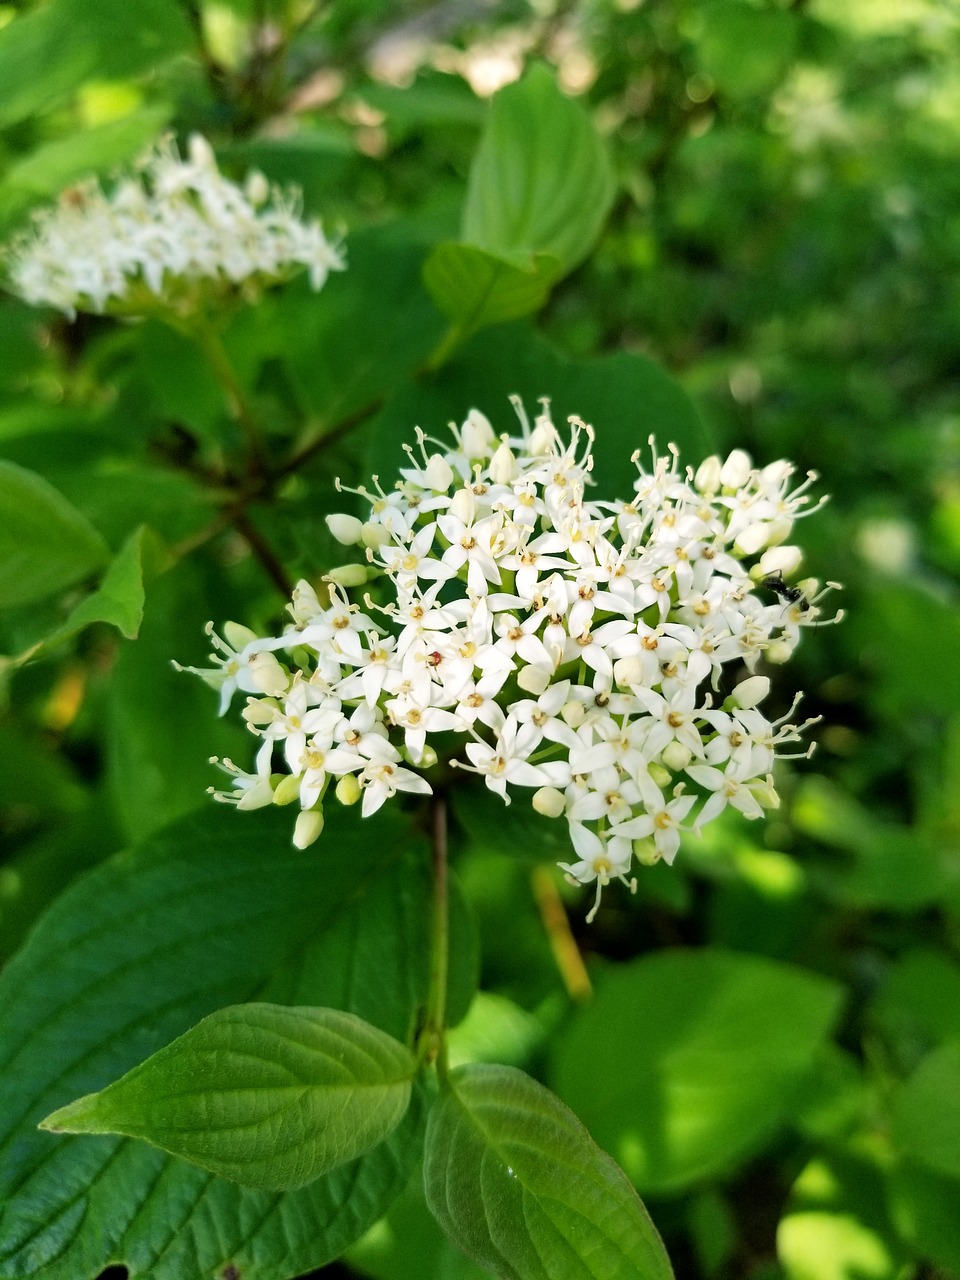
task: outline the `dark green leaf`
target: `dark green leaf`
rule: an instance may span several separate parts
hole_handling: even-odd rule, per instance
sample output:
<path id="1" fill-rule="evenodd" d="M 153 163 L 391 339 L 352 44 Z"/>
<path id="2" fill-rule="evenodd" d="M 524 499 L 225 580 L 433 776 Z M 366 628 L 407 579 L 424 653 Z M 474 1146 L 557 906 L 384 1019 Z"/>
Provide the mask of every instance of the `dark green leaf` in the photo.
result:
<path id="1" fill-rule="evenodd" d="M 894 1139 L 900 1151 L 906 1156 L 929 1167 L 939 1173 L 960 1179 L 960 1041 L 950 1041 L 926 1056 L 910 1078 L 899 1090 L 894 1103 Z"/>
<path id="2" fill-rule="evenodd" d="M 393 1131 L 409 1107 L 417 1062 L 405 1046 L 353 1014 L 336 1010 L 251 1003 L 216 1011 L 105 1089 L 62 1107 L 40 1123 L 41 1129 L 77 1134 L 119 1134 L 134 1137 L 242 1185 L 277 1190 L 296 1189 L 369 1151 Z"/>
<path id="3" fill-rule="evenodd" d="M 506 1066 L 470 1065 L 453 1072 L 449 1088 L 430 1112 L 424 1154 L 424 1185 L 428 1205 L 447 1235 L 477 1262 L 508 1280 L 667 1280 L 673 1274 L 659 1236 L 625 1175 L 591 1138 L 577 1118 L 555 1096 L 524 1073 Z"/>
<path id="4" fill-rule="evenodd" d="M 165 0 L 139 0 L 135 6 L 120 0 L 58 0 L 17 18 L 0 31 L 0 83 L 5 87 L 0 112 L 0 125 L 8 125 L 50 105 L 76 88 L 88 77 L 110 80 L 136 73 L 183 50 L 190 42 L 190 33 L 181 9 Z"/>
<path id="5" fill-rule="evenodd" d="M 838 1008 L 841 993 L 833 984 L 802 969 L 758 957 L 706 950 L 662 952 L 602 974 L 593 1002 L 580 1011 L 557 1047 L 554 1076 L 558 1091 L 583 1118 L 604 1148 L 614 1153 L 641 1191 L 671 1192 L 728 1169 L 759 1148 L 789 1116 Z"/>
<path id="6" fill-rule="evenodd" d="M 615 194 L 615 182 L 607 151 L 582 106 L 561 94 L 550 71 L 536 64 L 519 83 L 503 88 L 494 98 L 488 124 L 471 169 L 462 229 L 464 240 L 497 255 L 544 253 L 558 259 L 565 275 L 587 255 L 599 233 Z"/>
<path id="7" fill-rule="evenodd" d="M 424 265 L 424 281 L 442 311 L 456 323 L 459 336 L 464 339 L 486 325 L 497 324 L 537 311 L 545 302 L 552 284 L 560 273 L 560 264 L 557 259 L 544 255 L 533 256 L 526 262 L 512 262 L 487 251 L 467 244 L 449 242 L 437 246 Z"/>
<path id="8" fill-rule="evenodd" d="M 99 1089 L 219 1007 L 251 999 L 294 1005 L 310 1004 L 346 1009 L 400 1040 L 409 1039 L 429 982 L 423 942 L 430 916 L 429 852 L 421 841 L 409 842 L 398 814 L 361 821 L 357 813 L 331 806 L 327 830 L 308 854 L 291 848 L 289 810 L 235 815 L 216 807 L 167 831 L 133 854 L 113 859 L 75 884 L 45 916 L 0 979 L 0 1278 L 18 1280 L 49 1263 L 44 1280 L 93 1280 L 110 1261 L 126 1264 L 133 1280 L 176 1280 L 220 1274 L 229 1265 L 260 1280 L 287 1280 L 335 1257 L 376 1220 L 407 1181 L 418 1155 L 421 1112 L 418 1102 L 387 1141 L 356 1162 L 298 1191 L 279 1195 L 240 1188 L 138 1142 L 104 1137 L 54 1138 L 34 1128 L 43 1115 L 83 1093 Z M 453 913 L 453 986 L 463 992 L 465 966 L 473 968 L 460 905 Z"/>
<path id="9" fill-rule="evenodd" d="M 108 548 L 98 532 L 58 491 L 40 476 L 8 462 L 0 462 L 0 608 L 38 601 L 86 577 L 109 557 Z"/>
<path id="10" fill-rule="evenodd" d="M 903 1239 L 908 1242 L 918 1256 L 932 1260 L 940 1266 L 949 1277 L 960 1273 L 960 1216 L 955 1208 L 960 1202 L 960 1179 L 939 1175 L 927 1166 L 910 1161 L 902 1161 L 896 1166 L 889 1181 L 888 1196 L 891 1214 Z"/>

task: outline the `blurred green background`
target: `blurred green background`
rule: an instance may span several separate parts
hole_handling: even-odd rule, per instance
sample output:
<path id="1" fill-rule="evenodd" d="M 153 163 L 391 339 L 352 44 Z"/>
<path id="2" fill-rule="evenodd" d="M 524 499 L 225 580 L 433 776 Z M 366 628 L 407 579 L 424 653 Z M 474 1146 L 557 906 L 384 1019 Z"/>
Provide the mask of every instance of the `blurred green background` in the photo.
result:
<path id="1" fill-rule="evenodd" d="M 86 869 L 206 803 L 210 754 L 250 755 L 237 725 L 216 719 L 213 695 L 169 666 L 202 660 L 207 618 L 268 626 L 283 602 L 250 538 L 267 543 L 292 578 L 343 560 L 325 530 L 336 472 L 353 479 L 390 465 L 400 435 L 479 405 L 506 430 L 505 391 L 555 395 L 629 451 L 672 428 L 604 355 L 626 352 L 654 359 L 687 391 L 715 448 L 746 447 L 760 464 L 787 456 L 833 500 L 798 532 L 811 574 L 843 583 L 844 624 L 809 633 L 772 695 L 785 711 L 801 687 L 806 715 L 821 715 L 814 761 L 780 771 L 783 808 L 761 827 L 726 820 L 683 848 L 674 867 L 643 871 L 636 900 L 611 890 L 592 929 L 577 898 L 560 886 L 596 995 L 572 999 L 551 952 L 531 866 L 559 857 L 554 830 L 471 792 L 458 805 L 458 872 L 479 923 L 483 995 L 455 1036 L 458 1054 L 524 1065 L 554 1086 L 634 1179 L 663 1234 L 680 1280 L 939 1280 L 960 1276 L 960 351 L 960 5 L 952 0 L 523 0 L 432 4 L 378 0 L 53 0 L 0 7 L 0 235 L 11 236 L 32 208 L 78 178 L 131 161 L 164 129 L 206 134 L 231 175 L 258 166 L 273 180 L 301 185 L 306 208 L 344 236 L 351 268 L 316 298 L 296 282 L 235 318 L 227 344 L 277 449 L 357 422 L 248 512 L 250 524 L 204 537 L 222 498 L 201 476 L 231 436 L 221 394 L 189 346 L 165 328 L 83 317 L 74 325 L 0 294 L 0 458 L 40 474 L 88 520 L 113 554 L 139 536 L 147 609 L 135 642 L 101 622 L 17 661 L 66 619 L 102 568 L 97 554 L 41 589 L 9 569 L 0 593 L 0 949 L 9 959 L 48 903 Z M 446 327 L 419 274 L 431 246 L 457 236 L 468 173 L 493 93 L 537 61 L 588 111 L 612 153 L 618 193 L 594 253 L 559 283 L 535 319 L 485 329 L 433 380 L 421 369 Z M 479 1275 L 434 1233 L 415 1191 L 328 1275 L 443 1280 Z M 42 1274 L 44 1262 L 6 1254 L 0 1237 L 0 1277 Z"/>

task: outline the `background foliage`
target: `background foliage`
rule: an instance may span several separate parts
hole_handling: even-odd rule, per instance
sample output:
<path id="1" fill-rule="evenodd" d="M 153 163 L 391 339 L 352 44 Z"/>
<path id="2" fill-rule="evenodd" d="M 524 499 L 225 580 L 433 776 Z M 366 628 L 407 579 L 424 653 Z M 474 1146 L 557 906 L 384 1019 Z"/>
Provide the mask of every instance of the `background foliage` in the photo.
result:
<path id="1" fill-rule="evenodd" d="M 424 859 L 389 819 L 363 826 L 351 813 L 307 855 L 288 848 L 286 814 L 235 816 L 207 805 L 211 753 L 248 757 L 244 734 L 215 718 L 213 694 L 169 665 L 202 660 L 206 619 L 267 623 L 282 607 L 280 583 L 339 561 L 321 516 L 336 504 L 332 476 L 388 475 L 414 425 L 435 430 L 476 404 L 504 425 L 511 391 L 595 422 L 600 483 L 625 490 L 628 456 L 653 431 L 691 459 L 736 445 L 820 471 L 833 503 L 801 530 L 812 573 L 844 582 L 845 625 L 809 634 L 777 690 L 786 710 L 794 682 L 823 717 L 816 760 L 779 775 L 785 806 L 762 828 L 725 820 L 666 867 L 644 871 L 636 900 L 612 890 L 590 930 L 575 895 L 567 903 L 594 997 L 551 920 L 556 829 L 479 791 L 457 797 L 454 1010 L 457 1061 L 519 1065 L 553 1086 L 642 1191 L 680 1277 L 763 1280 L 878 1280 L 960 1276 L 960 472 L 958 464 L 960 9 L 942 0 L 512 0 L 484 5 L 377 0 L 54 0 L 0 7 L 0 232 L 76 178 L 132 160 L 162 128 L 206 133 L 231 173 L 252 167 L 302 186 L 307 209 L 346 229 L 350 268 L 316 297 L 296 282 L 235 317 L 225 341 L 282 467 L 242 503 L 221 460 L 239 438 L 222 393 L 186 341 L 158 325 L 64 320 L 0 296 L 0 841 L 2 1133 L 0 1277 L 92 1278 L 121 1261 L 133 1276 L 294 1277 L 352 1248 L 322 1275 L 429 1280 L 481 1276 L 434 1227 L 412 1174 L 423 1125 L 417 1104 L 383 1147 L 300 1191 L 279 1196 L 239 1189 L 137 1143 L 37 1135 L 39 1116 L 114 1077 L 216 1008 L 248 999 L 349 1009 L 402 1039 L 426 981 L 417 947 L 427 908 Z M 546 168 L 529 181 L 560 219 L 505 226 L 488 194 L 519 171 L 482 98 L 529 66 L 528 92 L 550 100 L 528 128 Z M 569 109 L 584 140 L 559 160 L 550 131 Z M 495 110 L 527 110 L 510 87 Z"/>

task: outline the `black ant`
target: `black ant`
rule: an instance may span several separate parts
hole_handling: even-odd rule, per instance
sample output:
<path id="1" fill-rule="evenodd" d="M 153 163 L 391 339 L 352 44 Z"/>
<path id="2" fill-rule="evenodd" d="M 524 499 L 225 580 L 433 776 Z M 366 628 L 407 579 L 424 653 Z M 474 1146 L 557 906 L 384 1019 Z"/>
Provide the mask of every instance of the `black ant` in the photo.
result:
<path id="1" fill-rule="evenodd" d="M 774 592 L 784 603 L 798 606 L 800 612 L 805 612 L 809 610 L 810 604 L 801 588 L 784 582 L 782 572 L 763 578 L 760 582 L 760 586 Z"/>

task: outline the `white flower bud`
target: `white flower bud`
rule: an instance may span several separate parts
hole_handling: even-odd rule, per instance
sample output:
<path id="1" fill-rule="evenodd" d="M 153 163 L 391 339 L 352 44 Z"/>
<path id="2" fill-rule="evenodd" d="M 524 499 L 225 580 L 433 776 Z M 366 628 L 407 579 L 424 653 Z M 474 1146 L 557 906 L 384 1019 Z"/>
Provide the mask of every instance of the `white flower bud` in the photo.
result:
<path id="1" fill-rule="evenodd" d="M 188 139 L 188 155 L 192 164 L 204 168 L 216 168 L 215 156 L 212 148 L 207 140 L 201 135 L 193 132 Z"/>
<path id="2" fill-rule="evenodd" d="M 653 762 L 648 765 L 648 771 L 651 778 L 658 787 L 662 790 L 667 788 L 672 783 L 673 779 L 671 773 L 659 763 Z"/>
<path id="3" fill-rule="evenodd" d="M 527 448 L 530 457 L 538 457 L 550 454 L 553 448 L 559 439 L 557 431 L 553 423 L 545 415 L 537 419 L 535 428 L 530 437 Z"/>
<path id="4" fill-rule="evenodd" d="M 509 484 L 517 475 L 516 460 L 505 439 L 494 453 L 489 465 L 490 478 L 494 484 Z"/>
<path id="5" fill-rule="evenodd" d="M 273 653 L 261 652 L 251 656 L 248 663 L 248 669 L 255 688 L 262 693 L 272 696 L 285 692 L 289 684 L 289 677 Z"/>
<path id="6" fill-rule="evenodd" d="M 258 170 L 252 170 L 247 176 L 244 186 L 244 191 L 247 197 L 254 206 L 258 206 L 266 202 L 269 195 L 269 183 L 263 174 Z"/>
<path id="7" fill-rule="evenodd" d="M 735 550 L 744 555 L 753 555 L 766 545 L 769 537 L 770 525 L 762 520 L 749 525 L 735 538 Z"/>
<path id="8" fill-rule="evenodd" d="M 674 772 L 682 771 L 690 764 L 692 757 L 692 752 L 675 739 L 665 747 L 661 754 L 661 759 L 664 765 Z"/>
<path id="9" fill-rule="evenodd" d="M 428 487 L 438 493 L 447 491 L 454 480 L 454 472 L 445 458 L 441 455 L 436 453 L 431 455 L 426 466 L 425 475 Z"/>
<path id="10" fill-rule="evenodd" d="M 364 528 L 363 522 L 351 515 L 340 513 L 327 515 L 326 522 L 331 533 L 336 540 L 343 545 L 350 546 L 357 544 L 361 539 Z"/>
<path id="11" fill-rule="evenodd" d="M 491 424 L 484 414 L 476 409 L 471 409 L 461 429 L 461 447 L 467 458 L 473 460 L 487 457 L 495 444 L 495 437 Z"/>
<path id="12" fill-rule="evenodd" d="M 752 469 L 752 461 L 749 455 L 743 450 L 735 449 L 728 456 L 721 468 L 720 475 L 721 484 L 724 488 L 733 489 L 739 489 L 748 482 Z"/>
<path id="13" fill-rule="evenodd" d="M 439 757 L 435 749 L 431 745 L 426 744 L 421 753 L 418 762 L 418 767 L 422 769 L 428 769 L 434 767 L 438 762 Z"/>
<path id="14" fill-rule="evenodd" d="M 613 665 L 613 673 L 616 684 L 621 688 L 627 688 L 632 685 L 643 683 L 643 661 L 637 656 L 631 656 L 617 660 Z"/>
<path id="15" fill-rule="evenodd" d="M 362 525 L 361 541 L 365 547 L 375 551 L 381 548 L 391 540 L 391 535 L 384 525 L 373 522 L 367 522 Z"/>
<path id="16" fill-rule="evenodd" d="M 293 591 L 290 611 L 297 625 L 307 623 L 317 616 L 321 611 L 321 606 L 315 590 L 305 579 L 300 579 L 296 584 Z"/>
<path id="17" fill-rule="evenodd" d="M 268 778 L 260 777 L 252 787 L 243 792 L 237 804 L 237 810 L 252 811 L 271 804 L 273 800 L 273 791 Z"/>
<path id="18" fill-rule="evenodd" d="M 699 492 L 712 495 L 719 490 L 721 482 L 721 459 L 716 455 L 711 455 L 703 461 L 695 473 L 694 482 L 695 486 Z"/>
<path id="19" fill-rule="evenodd" d="M 576 728 L 583 723 L 586 715 L 586 709 L 583 703 L 573 700 L 569 700 L 562 708 L 560 714 L 565 723 L 572 728 Z"/>
<path id="20" fill-rule="evenodd" d="M 273 802 L 280 807 L 293 802 L 299 798 L 302 775 L 287 774 L 283 777 L 276 787 L 273 793 Z"/>
<path id="21" fill-rule="evenodd" d="M 773 785 L 772 778 L 768 776 L 764 782 L 752 785 L 750 789 L 754 797 L 763 809 L 770 810 L 776 810 L 780 808 L 780 798 Z"/>
<path id="22" fill-rule="evenodd" d="M 449 513 L 467 525 L 472 525 L 476 511 L 476 500 L 475 496 L 470 488 L 465 487 L 457 490 L 454 494 L 449 507 Z"/>
<path id="23" fill-rule="evenodd" d="M 738 684 L 734 689 L 731 695 L 731 700 L 735 705 L 745 709 L 754 708 L 767 697 L 770 689 L 770 681 L 768 677 L 762 676 L 752 676 Z"/>
<path id="24" fill-rule="evenodd" d="M 517 683 L 522 690 L 537 696 L 543 693 L 549 685 L 553 674 L 550 670 L 533 665 L 526 665 L 520 669 L 517 675 Z"/>
<path id="25" fill-rule="evenodd" d="M 345 774 L 339 780 L 335 789 L 336 797 L 341 804 L 348 806 L 355 804 L 361 798 L 361 785 L 354 774 Z"/>
<path id="26" fill-rule="evenodd" d="M 273 723 L 276 719 L 280 709 L 276 702 L 251 698 L 250 697 L 241 715 L 248 725 L 263 726 Z"/>
<path id="27" fill-rule="evenodd" d="M 294 829 L 293 844 L 299 849 L 305 849 L 317 840 L 322 832 L 324 825 L 324 817 L 321 809 L 317 808 L 301 812 L 298 816 Z"/>
<path id="28" fill-rule="evenodd" d="M 355 563 L 344 565 L 331 569 L 326 576 L 331 579 L 337 584 L 345 588 L 358 587 L 364 585 L 368 580 L 369 575 L 367 568 L 363 565 Z"/>
<path id="29" fill-rule="evenodd" d="M 792 532 L 794 521 L 789 516 L 779 515 L 770 522 L 767 542 L 770 547 L 777 546 L 786 541 Z"/>
<path id="30" fill-rule="evenodd" d="M 769 644 L 764 652 L 765 660 L 772 665 L 781 665 L 787 662 L 791 657 L 793 652 L 793 648 L 787 641 L 780 639 L 774 641 Z"/>
<path id="31" fill-rule="evenodd" d="M 550 786 L 541 788 L 535 792 L 532 798 L 532 806 L 536 812 L 546 817 L 555 818 L 563 814 L 565 807 L 565 798 L 562 792 L 555 788 Z"/>
<path id="32" fill-rule="evenodd" d="M 222 630 L 227 643 L 238 653 L 251 643 L 259 639 L 256 633 L 249 628 L 233 621 L 228 621 L 223 624 Z"/>
<path id="33" fill-rule="evenodd" d="M 798 546 L 789 545 L 771 548 L 764 552 L 757 567 L 758 576 L 773 576 L 782 575 L 786 577 L 792 576 L 799 567 L 802 560 L 802 552 Z"/>
<path id="34" fill-rule="evenodd" d="M 638 839 L 633 842 L 633 854 L 640 864 L 646 866 L 653 866 L 661 860 L 662 856 L 652 839 Z"/>

